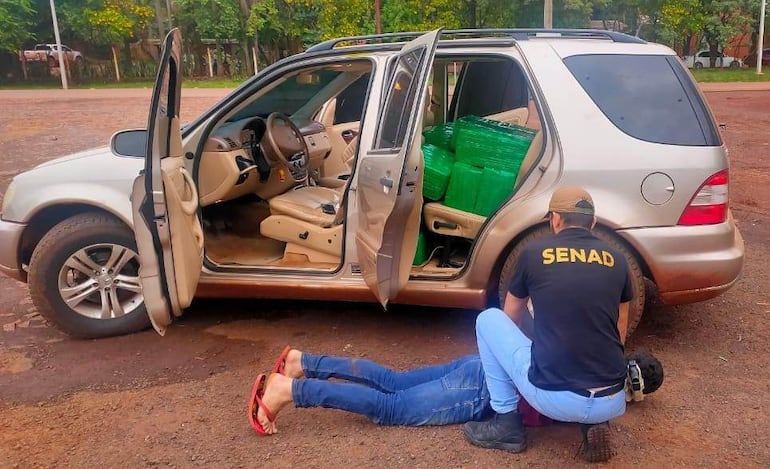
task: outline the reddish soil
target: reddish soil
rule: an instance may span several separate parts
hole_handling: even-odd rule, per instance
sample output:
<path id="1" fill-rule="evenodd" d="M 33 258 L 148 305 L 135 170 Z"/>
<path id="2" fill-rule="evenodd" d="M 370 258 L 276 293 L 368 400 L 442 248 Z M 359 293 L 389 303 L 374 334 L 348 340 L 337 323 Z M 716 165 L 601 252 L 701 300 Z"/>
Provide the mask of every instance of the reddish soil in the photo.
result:
<path id="1" fill-rule="evenodd" d="M 387 428 L 374 425 L 361 417 L 323 409 L 288 409 L 279 416 L 281 434 L 267 438 L 256 437 L 245 420 L 245 403 L 255 373 L 268 368 L 285 343 L 317 352 L 368 357 L 401 369 L 440 362 L 474 350 L 473 312 L 399 307 L 386 314 L 374 305 L 264 301 L 199 301 L 163 339 L 152 331 L 94 342 L 72 340 L 40 321 L 24 285 L 3 277 L 0 281 L 0 323 L 5 326 L 0 337 L 0 467 L 69 466 L 73 467 L 200 466 L 249 467 L 266 464 L 277 467 L 390 466 L 421 467 L 471 466 L 498 467 L 520 464 L 548 467 L 582 464 L 575 456 L 579 442 L 578 429 L 566 424 L 531 430 L 531 447 L 521 455 L 478 449 L 465 442 L 459 426 L 419 428 Z M 662 388 L 642 403 L 629 406 L 627 414 L 613 422 L 619 454 L 609 465 L 654 467 L 697 466 L 769 467 L 770 439 L 768 432 L 770 389 L 770 268 L 764 260 L 770 258 L 770 91 L 708 92 L 707 96 L 719 122 L 727 123 L 724 137 L 731 150 L 731 194 L 733 210 L 747 244 L 748 256 L 742 280 L 727 294 L 704 303 L 678 307 L 656 307 L 644 317 L 628 348 L 652 350 L 664 363 L 667 378 Z M 0 93 L 0 194 L 4 191 L 12 175 L 55 156 L 103 144 L 116 129 L 145 125 L 148 90 L 90 90 L 70 93 L 52 92 Z M 224 90 L 199 90 L 185 94 L 183 119 L 189 119 L 224 95 Z"/>

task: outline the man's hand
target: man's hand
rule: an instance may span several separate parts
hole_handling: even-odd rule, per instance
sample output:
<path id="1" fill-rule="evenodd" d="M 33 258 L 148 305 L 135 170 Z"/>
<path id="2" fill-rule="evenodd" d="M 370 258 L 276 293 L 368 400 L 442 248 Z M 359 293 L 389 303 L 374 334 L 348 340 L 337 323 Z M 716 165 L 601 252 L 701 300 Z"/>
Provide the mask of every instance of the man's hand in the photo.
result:
<path id="1" fill-rule="evenodd" d="M 626 302 L 619 305 L 619 313 L 617 327 L 619 332 L 621 344 L 625 344 L 628 327 L 629 312 L 630 302 Z"/>
<path id="2" fill-rule="evenodd" d="M 508 317 L 512 320 L 525 335 L 531 339 L 533 334 L 533 321 L 531 316 L 527 307 L 530 298 L 518 298 L 509 292 L 508 292 L 504 303 L 503 310 Z"/>

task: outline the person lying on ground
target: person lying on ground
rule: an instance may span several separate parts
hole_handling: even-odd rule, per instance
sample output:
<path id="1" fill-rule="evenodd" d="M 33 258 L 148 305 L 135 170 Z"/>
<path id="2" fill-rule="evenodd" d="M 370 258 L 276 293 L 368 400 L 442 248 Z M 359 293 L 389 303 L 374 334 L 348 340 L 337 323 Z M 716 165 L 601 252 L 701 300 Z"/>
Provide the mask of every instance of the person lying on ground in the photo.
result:
<path id="1" fill-rule="evenodd" d="M 310 354 L 286 347 L 278 359 L 270 375 L 260 374 L 255 383 L 249 403 L 248 416 L 251 425 L 260 435 L 271 435 L 279 432 L 275 420 L 278 413 L 289 404 L 299 407 L 321 407 L 342 410 L 366 416 L 375 423 L 384 425 L 412 426 L 457 424 L 480 420 L 492 412 L 483 369 L 479 355 L 470 355 L 442 364 L 402 372 L 398 372 L 369 360 Z M 652 393 L 660 387 L 663 378 L 662 365 L 649 353 L 637 353 L 628 356 L 639 363 L 645 384 L 644 393 Z M 327 381 L 332 378 L 348 382 Z"/>

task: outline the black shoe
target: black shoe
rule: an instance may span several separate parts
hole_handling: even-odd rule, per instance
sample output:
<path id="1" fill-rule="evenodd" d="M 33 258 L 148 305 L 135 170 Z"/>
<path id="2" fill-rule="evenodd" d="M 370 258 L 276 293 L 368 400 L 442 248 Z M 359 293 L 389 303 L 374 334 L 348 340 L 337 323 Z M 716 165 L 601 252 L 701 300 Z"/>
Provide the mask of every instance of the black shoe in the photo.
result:
<path id="1" fill-rule="evenodd" d="M 608 422 L 590 425 L 588 424 L 581 424 L 580 428 L 583 439 L 580 452 L 583 458 L 588 462 L 606 462 L 614 456 L 614 451 L 612 447 L 611 434 Z"/>
<path id="2" fill-rule="evenodd" d="M 517 410 L 503 414 L 495 413 L 493 417 L 489 420 L 481 422 L 467 422 L 464 426 L 464 433 L 467 440 L 474 445 L 486 448 L 506 450 L 507 451 L 517 453 L 524 451 L 527 447 L 527 438 L 526 431 L 522 423 L 521 417 Z"/>

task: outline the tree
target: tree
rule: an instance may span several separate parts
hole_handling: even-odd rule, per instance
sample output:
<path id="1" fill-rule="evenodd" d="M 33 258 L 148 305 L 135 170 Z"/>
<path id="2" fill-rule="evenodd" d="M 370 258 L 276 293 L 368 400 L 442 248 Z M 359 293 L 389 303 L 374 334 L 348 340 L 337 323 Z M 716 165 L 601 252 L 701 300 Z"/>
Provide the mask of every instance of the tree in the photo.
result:
<path id="1" fill-rule="evenodd" d="M 116 78 L 120 81 L 120 72 L 115 46 L 133 38 L 146 28 L 154 13 L 153 9 L 134 0 L 91 0 L 79 1 L 72 0 L 62 3 L 60 8 L 62 15 L 62 29 L 92 44 L 109 46 L 115 68 Z"/>
<path id="2" fill-rule="evenodd" d="M 660 40 L 665 43 L 673 47 L 683 43 L 683 55 L 689 55 L 690 42 L 692 37 L 701 33 L 705 25 L 706 17 L 702 8 L 701 0 L 668 0 L 662 5 L 660 13 Z"/>
<path id="3" fill-rule="evenodd" d="M 383 2 L 382 11 L 383 30 L 395 32 L 404 31 L 425 31 L 442 27 L 446 29 L 455 29 L 463 27 L 463 16 L 466 11 L 462 2 L 455 0 L 392 0 Z"/>
<path id="4" fill-rule="evenodd" d="M 0 34 L 0 50 L 4 50 L 12 53 L 21 49 L 22 43 L 31 38 L 30 30 L 34 23 L 33 21 L 34 13 L 31 0 L 0 0 Z"/>
<path id="5" fill-rule="evenodd" d="M 751 15 L 752 7 L 756 0 L 703 0 L 702 2 L 705 19 L 703 29 L 704 37 L 709 47 L 710 57 L 710 66 L 714 68 L 717 58 L 717 52 L 721 49 L 731 40 L 740 34 L 750 30 L 754 20 Z"/>

